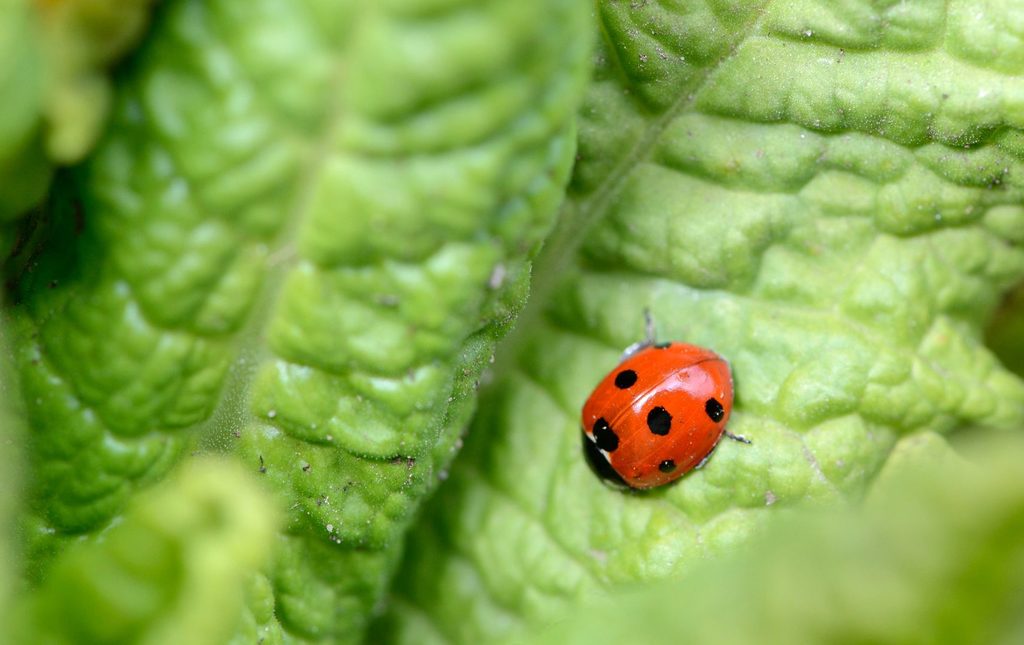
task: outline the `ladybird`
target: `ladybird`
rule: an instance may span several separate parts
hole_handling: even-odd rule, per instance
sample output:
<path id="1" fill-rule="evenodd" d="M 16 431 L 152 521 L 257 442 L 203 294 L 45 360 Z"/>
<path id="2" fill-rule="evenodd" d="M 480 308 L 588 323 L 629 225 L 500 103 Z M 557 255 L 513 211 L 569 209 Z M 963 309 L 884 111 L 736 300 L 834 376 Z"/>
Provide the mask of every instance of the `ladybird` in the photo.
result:
<path id="1" fill-rule="evenodd" d="M 666 484 L 703 465 L 724 435 L 741 442 L 751 443 L 742 436 L 729 434 L 725 429 L 733 403 L 733 385 L 729 364 L 719 355 L 708 349 L 680 342 L 655 343 L 653 321 L 647 313 L 647 339 L 627 348 L 619 364 L 600 381 L 582 408 L 583 452 L 593 472 L 612 485 L 637 489 L 648 489 Z"/>

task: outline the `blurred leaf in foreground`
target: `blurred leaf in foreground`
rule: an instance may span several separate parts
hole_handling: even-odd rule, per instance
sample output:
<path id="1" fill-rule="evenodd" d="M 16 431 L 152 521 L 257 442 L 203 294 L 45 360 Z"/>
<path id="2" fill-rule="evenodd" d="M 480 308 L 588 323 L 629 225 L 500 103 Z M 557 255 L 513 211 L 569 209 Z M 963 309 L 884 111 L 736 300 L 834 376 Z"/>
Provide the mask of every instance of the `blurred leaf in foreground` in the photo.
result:
<path id="1" fill-rule="evenodd" d="M 0 129 L 0 256 L 5 255 L 11 242 L 9 223 L 42 200 L 54 166 L 70 164 L 81 160 L 91 148 L 103 130 L 111 101 L 112 89 L 108 76 L 110 66 L 131 49 L 143 33 L 148 20 L 153 0 L 0 0 Z"/>
<path id="2" fill-rule="evenodd" d="M 48 156 L 58 163 L 67 164 L 81 160 L 101 134 L 112 96 L 112 89 L 107 69 L 130 49 L 144 32 L 154 0 L 37 0 L 33 5 L 41 31 L 47 70 L 47 89 L 44 102 L 45 130 L 45 146 Z"/>
<path id="3" fill-rule="evenodd" d="M 6 257 L 11 241 L 9 226 L 12 220 L 42 199 L 50 178 L 51 166 L 43 149 L 42 136 L 42 114 L 44 95 L 44 65 L 42 59 L 42 52 L 29 0 L 3 0 L 0 4 L 0 94 L 4 99 L 0 104 L 0 254 Z"/>
<path id="4" fill-rule="evenodd" d="M 21 586 L 18 577 L 20 573 L 16 530 L 18 525 L 16 519 L 21 499 L 21 485 L 23 477 L 21 460 L 23 456 L 21 446 L 24 436 L 23 414 L 20 409 L 15 377 L 9 357 L 9 339 L 0 326 L 0 626 L 9 624 L 11 613 L 11 605 Z M 4 628 L 0 627 L 0 642 L 4 635 Z"/>
<path id="5" fill-rule="evenodd" d="M 765 644 L 820 643 L 1019 643 L 1024 636 L 1024 469 L 1024 442 L 1004 436 L 967 450 L 967 462 L 952 453 L 941 438 L 929 434 L 909 437 L 898 444 L 865 508 L 838 513 L 781 515 L 755 544 L 720 560 L 703 564 L 681 579 L 640 590 L 619 592 L 575 614 L 557 626 L 520 639 L 537 645 L 607 643 L 761 643 Z"/>
<path id="6" fill-rule="evenodd" d="M 28 610 L 22 617 L 18 642 L 75 643 L 217 644 L 225 642 L 238 626 L 247 590 L 256 569 L 262 565 L 270 553 L 277 521 L 270 498 L 258 488 L 252 476 L 230 461 L 206 458 L 185 464 L 171 480 L 139 497 L 126 513 L 122 522 L 105 533 L 102 540 L 73 546 L 58 560 L 45 583 L 28 598 Z"/>

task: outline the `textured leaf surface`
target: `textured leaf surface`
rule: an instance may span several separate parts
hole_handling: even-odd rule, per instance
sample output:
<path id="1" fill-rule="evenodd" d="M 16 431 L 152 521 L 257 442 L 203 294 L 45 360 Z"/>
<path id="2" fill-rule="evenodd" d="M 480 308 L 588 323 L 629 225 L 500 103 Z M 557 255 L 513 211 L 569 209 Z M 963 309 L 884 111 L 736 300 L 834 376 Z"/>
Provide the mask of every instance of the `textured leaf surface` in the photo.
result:
<path id="1" fill-rule="evenodd" d="M 964 3 L 695 2 L 691 3 L 597 3 L 601 40 L 597 77 L 586 99 L 571 198 L 537 268 L 536 305 L 497 367 L 499 378 L 485 395 L 461 460 L 412 536 L 387 615 L 376 634 L 406 642 L 481 642 L 559 615 L 578 598 L 618 585 L 668 577 L 744 541 L 779 507 L 859 500 L 901 435 L 981 426 L 1019 429 L 1024 419 L 1024 386 L 981 345 L 980 330 L 1005 291 L 1024 277 L 1022 178 L 1024 154 L 1024 50 L 1016 30 L 1024 15 L 1014 2 Z M 681 339 L 710 347 L 731 360 L 736 383 L 736 408 L 730 428 L 754 440 L 751 447 L 725 441 L 706 467 L 669 488 L 627 496 L 598 484 L 579 455 L 578 411 L 594 383 L 615 364 L 621 349 L 642 336 L 642 308 L 651 307 L 663 339 Z"/>
<path id="2" fill-rule="evenodd" d="M 55 164 L 66 164 L 81 160 L 92 147 L 102 131 L 109 108 L 111 88 L 106 69 L 130 49 L 142 33 L 148 19 L 152 0 L 76 0 L 61 2 L 5 0 L 0 3 L 0 96 L 5 97 L 0 109 L 0 251 L 6 256 L 13 241 L 8 224 L 15 218 L 42 201 Z"/>
<path id="3" fill-rule="evenodd" d="M 434 486 L 474 405 L 476 380 L 525 299 L 531 258 L 550 225 L 567 179 L 576 137 L 571 124 L 584 81 L 590 42 L 585 6 L 575 2 L 255 2 L 166 2 L 146 45 L 122 76 L 109 136 L 63 191 L 39 259 L 21 279 L 15 321 L 21 337 L 21 370 L 33 439 L 31 544 L 37 577 L 65 540 L 97 534 L 117 518 L 129 497 L 162 476 L 188 450 L 231 451 L 265 480 L 289 514 L 267 575 L 251 580 L 248 611 L 238 641 L 277 621 L 295 639 L 354 639 L 390 572 L 400 536 L 422 496 Z"/>
<path id="4" fill-rule="evenodd" d="M 19 615 L 24 633 L 14 642 L 73 643 L 222 644 L 236 628 L 245 598 L 246 583 L 253 569 L 262 565 L 271 551 L 276 521 L 268 496 L 257 487 L 253 476 L 227 460 L 207 459 L 188 464 L 175 478 L 139 497 L 123 516 L 123 522 L 109 531 L 102 542 L 75 545 L 57 562 L 45 584 L 32 593 Z M 273 635 L 259 633 L 250 642 Z"/>
<path id="5" fill-rule="evenodd" d="M 944 441 L 934 435 L 910 438 L 915 445 L 898 445 L 884 471 L 884 484 L 865 512 L 789 518 L 744 552 L 701 567 L 683 580 L 655 586 L 637 593 L 618 593 L 606 603 L 584 610 L 556 628 L 521 639 L 534 644 L 613 642 L 676 643 L 682 640 L 704 643 L 912 643 L 1017 642 L 1024 634 L 1020 590 L 1024 577 L 1024 480 L 1019 464 L 1024 455 L 1021 444 L 1006 446 L 1005 437 L 974 454 L 970 464 L 943 454 Z"/>

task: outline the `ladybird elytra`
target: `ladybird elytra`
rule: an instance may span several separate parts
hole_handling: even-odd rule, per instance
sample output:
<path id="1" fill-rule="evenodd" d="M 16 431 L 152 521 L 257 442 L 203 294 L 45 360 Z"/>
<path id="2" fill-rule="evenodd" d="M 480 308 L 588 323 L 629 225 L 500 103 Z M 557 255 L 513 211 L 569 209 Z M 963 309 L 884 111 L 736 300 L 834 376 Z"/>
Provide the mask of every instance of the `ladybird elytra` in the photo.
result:
<path id="1" fill-rule="evenodd" d="M 648 489 L 669 483 L 702 465 L 724 435 L 733 401 L 733 385 L 730 367 L 726 360 L 711 350 L 681 342 L 655 343 L 650 339 L 631 347 L 622 361 L 599 382 L 583 406 L 582 419 L 584 455 L 594 472 L 610 483 L 635 489 Z"/>

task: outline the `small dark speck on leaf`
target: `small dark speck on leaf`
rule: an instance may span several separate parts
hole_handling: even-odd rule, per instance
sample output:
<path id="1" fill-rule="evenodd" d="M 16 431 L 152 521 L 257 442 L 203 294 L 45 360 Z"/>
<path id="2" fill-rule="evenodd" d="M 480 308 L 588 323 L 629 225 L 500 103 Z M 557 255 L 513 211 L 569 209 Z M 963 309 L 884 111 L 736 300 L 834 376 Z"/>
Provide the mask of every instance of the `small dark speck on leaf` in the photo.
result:
<path id="1" fill-rule="evenodd" d="M 264 459 L 262 455 L 260 455 L 259 458 L 259 462 L 260 466 L 258 471 L 262 474 L 265 474 L 267 471 L 265 464 Z"/>
<path id="2" fill-rule="evenodd" d="M 416 461 L 415 457 L 411 457 L 395 456 L 390 461 L 391 464 L 396 465 L 405 464 L 407 468 L 412 469 L 415 465 Z"/>

